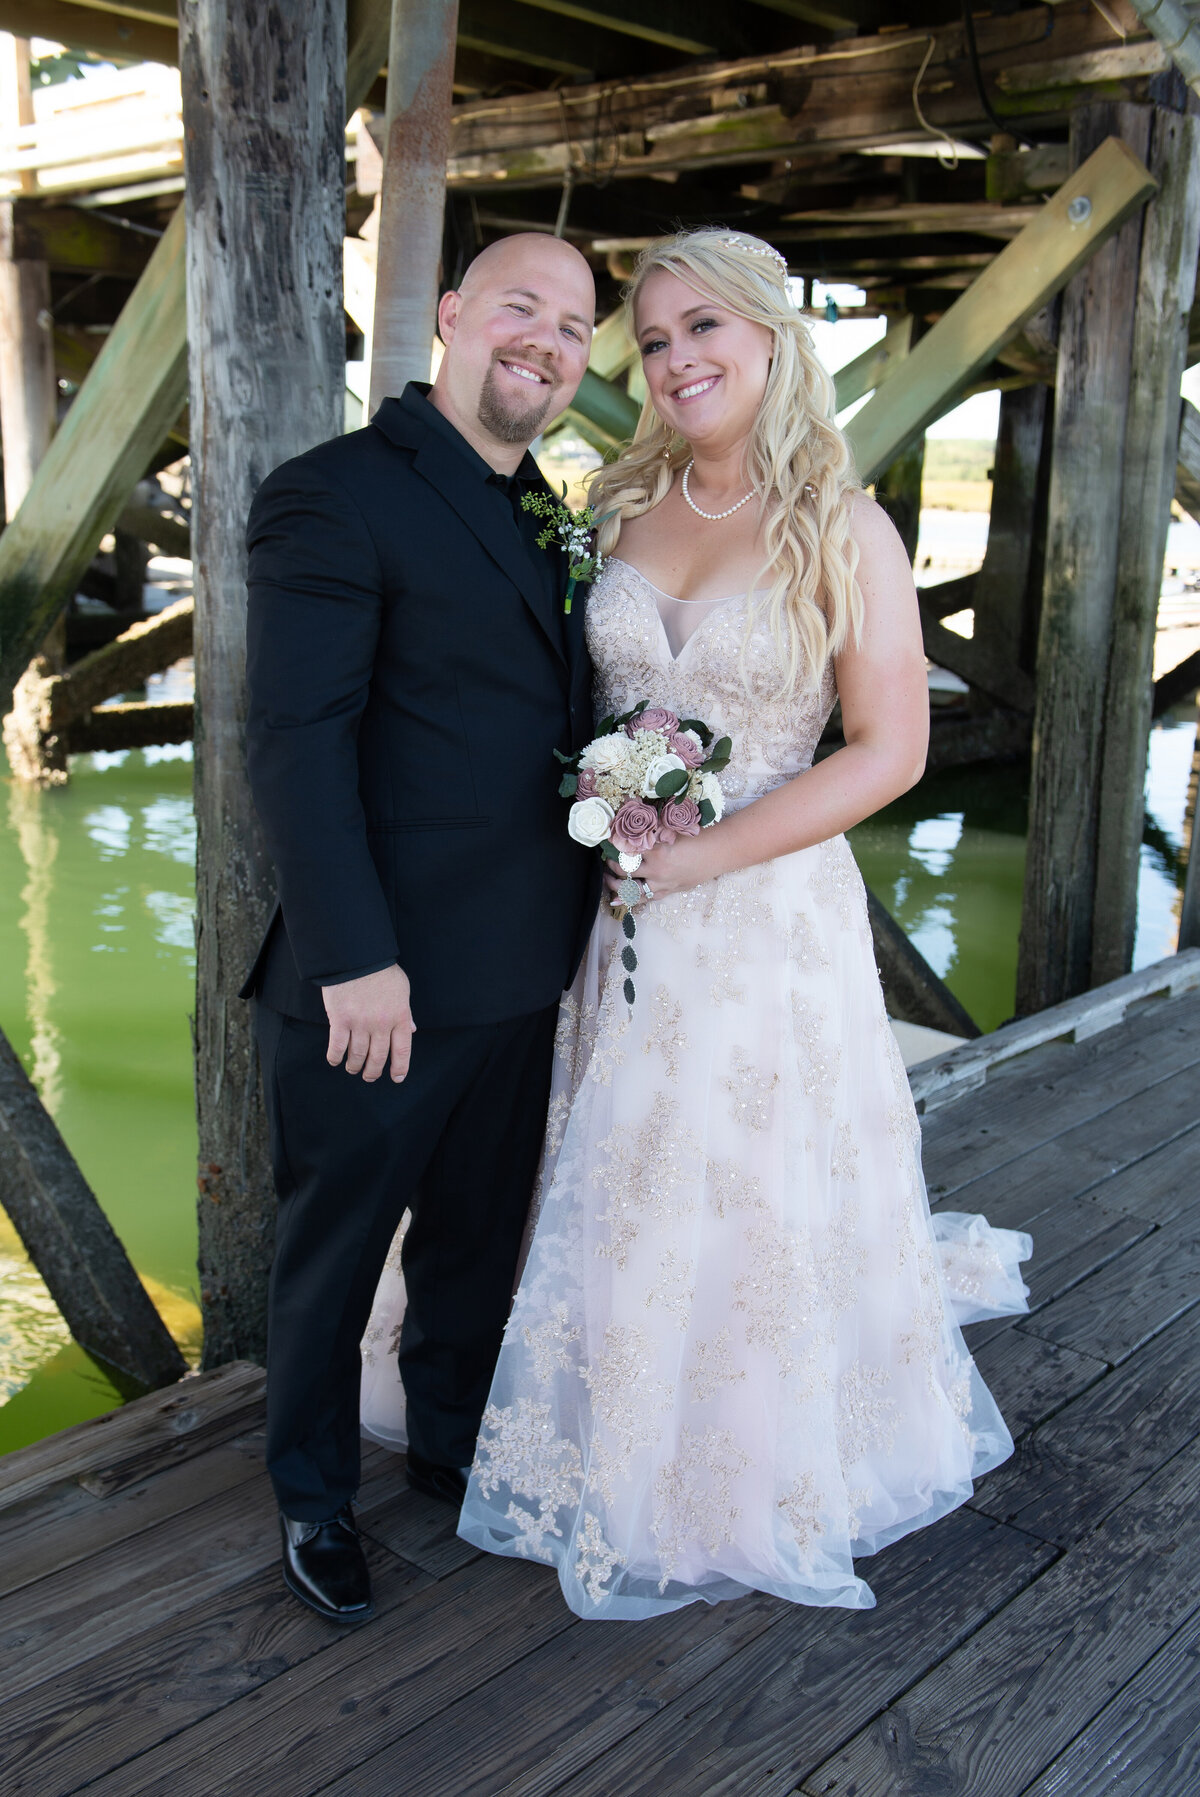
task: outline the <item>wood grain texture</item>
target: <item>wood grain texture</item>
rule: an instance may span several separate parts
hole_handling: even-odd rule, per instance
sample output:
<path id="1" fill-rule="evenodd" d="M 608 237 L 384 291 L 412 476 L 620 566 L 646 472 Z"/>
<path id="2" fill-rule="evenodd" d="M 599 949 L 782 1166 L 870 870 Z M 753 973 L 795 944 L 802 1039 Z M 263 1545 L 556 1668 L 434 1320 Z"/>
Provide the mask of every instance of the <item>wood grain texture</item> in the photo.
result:
<path id="1" fill-rule="evenodd" d="M 1091 969 L 1106 691 L 1120 553 L 1120 525 L 1143 220 L 1136 213 L 1071 280 L 1063 293 L 1059 332 L 1046 550 L 1038 647 L 1033 769 L 1016 995 L 1018 1014 L 1033 1013 L 1083 992 L 1093 983 Z M 1117 136 L 1143 165 L 1151 152 L 1151 108 L 1103 104 L 1081 109 L 1071 120 L 1071 154 L 1076 167 L 1086 163 L 1101 142 Z"/>
<path id="2" fill-rule="evenodd" d="M 1117 1364 L 1200 1301 L 1200 1241 L 1192 1217 L 1185 1215 L 1148 1235 L 1120 1257 L 1118 1261 L 1059 1299 L 1023 1325 L 1044 1338 Z"/>
<path id="3" fill-rule="evenodd" d="M 181 15 L 180 54 L 188 164 L 188 281 L 196 683 L 197 953 L 196 1082 L 200 1164 L 205 1181 L 199 1206 L 199 1264 L 205 1364 L 265 1356 L 267 1274 L 272 1252 L 275 1200 L 250 1010 L 235 997 L 265 930 L 276 889 L 245 775 L 245 522 L 255 490 L 272 468 L 342 430 L 344 363 L 343 305 L 345 0 L 303 0 L 274 15 L 275 28 L 267 34 L 253 0 L 189 0 Z"/>
<path id="4" fill-rule="evenodd" d="M 884 1690 L 903 1691 L 932 1651 L 941 1656 L 974 1634 L 984 1620 L 1011 1599 L 1051 1562 L 1050 1550 L 1003 1528 L 981 1534 L 962 1513 L 862 1564 L 879 1599 L 879 1610 L 866 1612 L 785 1610 L 778 1623 L 726 1666 L 716 1668 L 694 1691 L 688 1689 L 561 1785 L 530 1775 L 513 1783 L 522 1797 L 552 1789 L 566 1797 L 701 1797 L 784 1796 L 836 1744 L 878 1709 Z M 338 1797 L 349 1797 L 349 1779 Z"/>
<path id="5" fill-rule="evenodd" d="M 1137 1491 L 1086 1541 L 1061 1560 L 802 1783 L 803 1797 L 929 1797 L 1014 1797 L 1101 1712 L 1112 1693 L 1137 1674 L 1193 1612 L 1197 1547 L 1192 1521 L 1200 1491 L 1200 1445 L 1192 1445 Z"/>
<path id="6" fill-rule="evenodd" d="M 1197 1435 L 1200 1412 L 1200 1313 L 1194 1311 L 1161 1334 L 1134 1360 L 1098 1379 L 1048 1421 L 1037 1428 L 1015 1457 L 987 1477 L 973 1501 L 973 1508 L 1064 1547 L 1083 1537 Z M 1012 1334 L 1028 1336 L 1024 1327 Z"/>
<path id="7" fill-rule="evenodd" d="M 1148 167 L 1160 186 L 1144 217 L 1133 326 L 1131 385 L 1121 493 L 1113 623 L 1104 709 L 1098 807 L 1097 868 L 1090 983 L 1096 985 L 1127 972 L 1132 966 L 1144 807 L 1145 773 L 1154 696 L 1153 665 L 1163 567 L 1176 473 L 1180 383 L 1187 358 L 1188 318 L 1195 294 L 1197 258 L 1200 247 L 1200 120 L 1158 106 L 1154 116 Z"/>

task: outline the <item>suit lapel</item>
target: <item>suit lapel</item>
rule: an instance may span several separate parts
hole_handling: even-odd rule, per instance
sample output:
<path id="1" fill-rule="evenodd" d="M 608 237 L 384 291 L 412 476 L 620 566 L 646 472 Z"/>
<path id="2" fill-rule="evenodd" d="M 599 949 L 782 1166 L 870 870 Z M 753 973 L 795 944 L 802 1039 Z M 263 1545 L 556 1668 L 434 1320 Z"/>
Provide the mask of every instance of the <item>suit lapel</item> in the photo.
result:
<path id="1" fill-rule="evenodd" d="M 470 478 L 461 458 L 451 445 L 430 431 L 417 449 L 413 467 L 451 506 L 507 577 L 515 584 L 559 659 L 566 660 L 559 620 L 516 529 L 508 501 L 498 489 Z"/>

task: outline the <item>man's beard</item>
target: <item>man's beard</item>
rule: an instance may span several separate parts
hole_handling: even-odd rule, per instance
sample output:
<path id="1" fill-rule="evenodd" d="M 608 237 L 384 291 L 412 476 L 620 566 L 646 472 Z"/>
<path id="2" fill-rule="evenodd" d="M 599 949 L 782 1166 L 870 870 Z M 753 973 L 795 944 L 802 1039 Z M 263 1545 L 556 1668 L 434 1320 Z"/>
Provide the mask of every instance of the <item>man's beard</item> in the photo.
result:
<path id="1" fill-rule="evenodd" d="M 508 404 L 496 385 L 495 374 L 499 358 L 495 358 L 489 370 L 480 392 L 477 413 L 479 423 L 496 440 L 512 444 L 531 442 L 538 435 L 553 399 L 555 388 L 552 377 L 539 396 L 527 407 L 519 410 L 515 403 L 516 395 Z"/>

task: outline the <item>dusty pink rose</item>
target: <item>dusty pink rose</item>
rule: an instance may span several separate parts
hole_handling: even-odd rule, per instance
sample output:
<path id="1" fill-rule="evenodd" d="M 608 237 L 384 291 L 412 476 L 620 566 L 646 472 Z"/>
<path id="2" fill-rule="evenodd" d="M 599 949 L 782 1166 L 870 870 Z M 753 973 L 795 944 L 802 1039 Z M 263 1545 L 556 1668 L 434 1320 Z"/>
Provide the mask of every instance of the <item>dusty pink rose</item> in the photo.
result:
<path id="1" fill-rule="evenodd" d="M 690 734 L 677 731 L 670 734 L 668 741 L 669 752 L 676 754 L 688 769 L 694 769 L 700 766 L 704 758 L 705 751 Z"/>
<path id="2" fill-rule="evenodd" d="M 577 801 L 595 797 L 597 793 L 596 778 L 595 771 L 591 769 L 581 769 L 577 777 L 578 781 L 576 795 Z"/>
<path id="3" fill-rule="evenodd" d="M 666 802 L 661 813 L 659 833 L 659 841 L 665 844 L 673 843 L 678 835 L 695 836 L 700 833 L 701 823 L 699 808 L 696 802 L 690 798 L 676 798 Z"/>
<path id="4" fill-rule="evenodd" d="M 658 816 L 654 806 L 637 799 L 628 799 L 617 810 L 611 826 L 610 839 L 618 851 L 633 854 L 643 853 L 653 847 L 658 837 Z"/>
<path id="5" fill-rule="evenodd" d="M 631 737 L 637 732 L 643 730 L 660 731 L 667 737 L 678 731 L 680 721 L 677 715 L 664 708 L 645 708 L 625 726 L 626 733 Z"/>

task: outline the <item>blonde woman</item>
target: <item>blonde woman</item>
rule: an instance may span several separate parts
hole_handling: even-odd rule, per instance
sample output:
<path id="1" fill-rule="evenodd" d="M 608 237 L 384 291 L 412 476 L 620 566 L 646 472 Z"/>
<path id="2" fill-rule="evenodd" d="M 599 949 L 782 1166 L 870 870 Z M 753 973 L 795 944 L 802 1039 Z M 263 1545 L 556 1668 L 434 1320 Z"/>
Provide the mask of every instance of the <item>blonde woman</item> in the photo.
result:
<path id="1" fill-rule="evenodd" d="M 618 927 L 604 906 L 576 986 L 563 1003 L 538 1213 L 463 1507 L 459 1533 L 481 1547 L 555 1565 L 569 1605 L 582 1616 L 634 1617 L 758 1589 L 809 1604 L 867 1607 L 875 1600 L 852 1563 L 965 1501 L 976 1476 L 1009 1455 L 1013 1443 L 961 1340 L 958 1321 L 1026 1307 L 1017 1267 L 1030 1242 L 967 1217 L 931 1221 L 920 1170 L 918 1123 L 881 999 L 861 880 L 842 833 L 912 786 L 923 770 L 928 720 L 925 666 L 911 567 L 889 519 L 862 491 L 833 414 L 833 391 L 790 296 L 784 260 L 762 240 L 706 229 L 655 243 L 641 255 L 627 301 L 649 395 L 633 444 L 593 481 L 606 566 L 587 603 L 598 715 L 648 703 L 731 735 L 725 814 L 712 826 L 649 851 L 639 871 L 637 1002 L 625 1003 Z M 838 698 L 846 745 L 813 767 L 813 751 Z"/>

